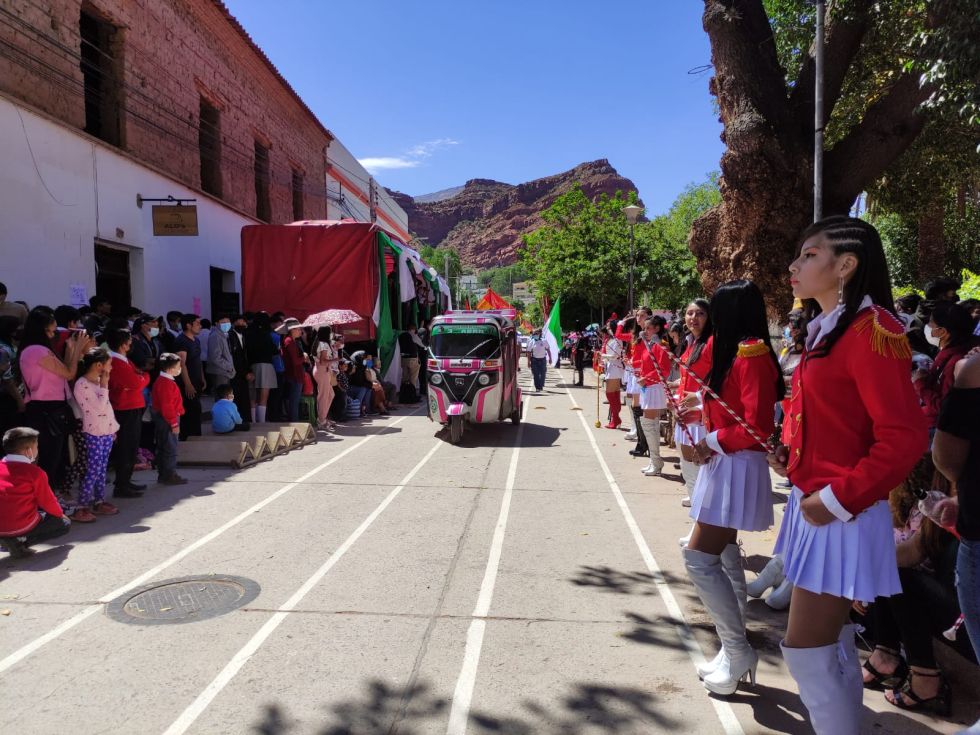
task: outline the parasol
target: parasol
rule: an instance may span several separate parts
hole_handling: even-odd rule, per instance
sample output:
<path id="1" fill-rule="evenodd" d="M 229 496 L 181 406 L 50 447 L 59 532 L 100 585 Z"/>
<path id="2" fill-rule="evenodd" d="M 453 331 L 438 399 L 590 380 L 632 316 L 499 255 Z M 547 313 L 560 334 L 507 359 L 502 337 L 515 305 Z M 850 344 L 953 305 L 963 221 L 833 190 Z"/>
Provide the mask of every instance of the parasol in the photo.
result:
<path id="1" fill-rule="evenodd" d="M 347 309 L 329 309 L 308 316 L 301 326 L 317 328 L 324 326 L 334 326 L 350 324 L 362 321 L 363 317 L 351 310 Z"/>

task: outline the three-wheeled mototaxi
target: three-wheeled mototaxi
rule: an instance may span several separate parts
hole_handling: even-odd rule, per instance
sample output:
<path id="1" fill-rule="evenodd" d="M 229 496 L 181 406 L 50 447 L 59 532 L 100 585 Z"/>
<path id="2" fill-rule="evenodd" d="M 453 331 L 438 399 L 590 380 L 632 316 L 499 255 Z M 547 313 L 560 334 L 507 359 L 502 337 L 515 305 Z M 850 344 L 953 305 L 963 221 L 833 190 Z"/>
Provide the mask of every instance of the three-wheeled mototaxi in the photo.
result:
<path id="1" fill-rule="evenodd" d="M 429 418 L 447 427 L 449 442 L 455 444 L 461 440 L 466 422 L 476 424 L 503 421 L 509 418 L 515 425 L 520 423 L 522 410 L 522 394 L 517 379 L 519 351 L 515 325 L 516 311 L 512 309 L 479 311 L 449 311 L 433 320 L 429 340 L 427 407 Z"/>

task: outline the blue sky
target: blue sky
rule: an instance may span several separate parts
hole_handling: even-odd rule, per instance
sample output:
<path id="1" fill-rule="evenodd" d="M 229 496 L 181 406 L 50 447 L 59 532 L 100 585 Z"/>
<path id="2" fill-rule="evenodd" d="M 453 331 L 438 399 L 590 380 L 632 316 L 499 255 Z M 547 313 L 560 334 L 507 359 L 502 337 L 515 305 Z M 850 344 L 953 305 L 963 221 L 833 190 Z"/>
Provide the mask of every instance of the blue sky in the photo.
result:
<path id="1" fill-rule="evenodd" d="M 368 159 L 376 178 L 384 185 L 416 196 L 461 184 L 474 177 L 517 183 L 564 171 L 581 162 L 603 158 L 636 183 L 650 215 L 665 211 L 684 186 L 717 169 L 723 147 L 707 87 L 709 73 L 688 73 L 710 62 L 709 42 L 701 27 L 702 2 L 649 0 L 623 5 L 581 0 L 361 0 L 344 3 L 308 0 L 224 0 L 232 12 L 316 114 L 359 159 Z"/>

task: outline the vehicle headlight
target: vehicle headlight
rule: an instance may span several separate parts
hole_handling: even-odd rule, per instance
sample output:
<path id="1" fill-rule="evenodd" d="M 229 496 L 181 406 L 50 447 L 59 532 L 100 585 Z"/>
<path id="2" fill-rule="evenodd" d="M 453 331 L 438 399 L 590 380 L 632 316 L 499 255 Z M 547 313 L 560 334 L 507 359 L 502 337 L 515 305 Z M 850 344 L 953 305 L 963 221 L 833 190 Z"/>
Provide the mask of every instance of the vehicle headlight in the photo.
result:
<path id="1" fill-rule="evenodd" d="M 441 373 L 436 372 L 431 374 L 428 379 L 430 383 L 434 385 L 440 385 L 443 381 L 443 377 Z"/>
<path id="2" fill-rule="evenodd" d="M 485 373 L 481 373 L 477 379 L 479 384 L 485 386 L 487 385 L 492 381 L 489 375 Z"/>

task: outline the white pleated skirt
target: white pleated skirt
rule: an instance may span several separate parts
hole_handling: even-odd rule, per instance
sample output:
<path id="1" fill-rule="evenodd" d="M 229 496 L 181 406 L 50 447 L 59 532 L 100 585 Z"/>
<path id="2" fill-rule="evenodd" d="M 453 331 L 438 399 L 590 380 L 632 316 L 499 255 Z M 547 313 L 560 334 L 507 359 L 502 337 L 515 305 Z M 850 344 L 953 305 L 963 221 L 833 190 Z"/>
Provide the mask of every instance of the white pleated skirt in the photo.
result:
<path id="1" fill-rule="evenodd" d="M 667 401 L 663 383 L 658 383 L 654 385 L 639 387 L 640 395 L 640 407 L 645 410 L 654 410 L 665 409 L 667 406 Z"/>
<path id="2" fill-rule="evenodd" d="M 629 395 L 636 395 L 639 391 L 639 387 L 636 380 L 635 374 L 631 371 L 627 371 L 625 377 L 625 392 Z"/>
<path id="3" fill-rule="evenodd" d="M 775 547 L 775 553 L 783 554 L 786 577 L 799 587 L 818 594 L 828 594 L 852 600 L 871 602 L 878 596 L 891 596 L 902 592 L 898 572 L 891 514 L 887 501 L 879 501 L 848 523 L 837 520 L 822 526 L 814 526 L 805 520 L 800 510 L 802 491 L 794 487 L 791 492 Z"/>
<path id="4" fill-rule="evenodd" d="M 687 428 L 695 444 L 701 441 L 706 437 L 707 433 L 703 424 L 699 423 L 687 424 Z M 674 428 L 674 440 L 676 444 L 691 446 L 692 444 L 687 434 L 682 427 L 679 421 Z"/>
<path id="5" fill-rule="evenodd" d="M 605 376 L 607 380 L 614 379 L 622 380 L 625 372 L 622 366 L 617 364 L 610 364 L 605 366 Z"/>
<path id="6" fill-rule="evenodd" d="M 773 503 L 769 467 L 764 453 L 750 450 L 745 450 L 729 455 L 714 455 L 707 465 L 701 466 L 696 484 L 691 496 L 690 517 L 702 523 L 746 531 L 759 531 L 768 529 L 773 523 Z"/>

